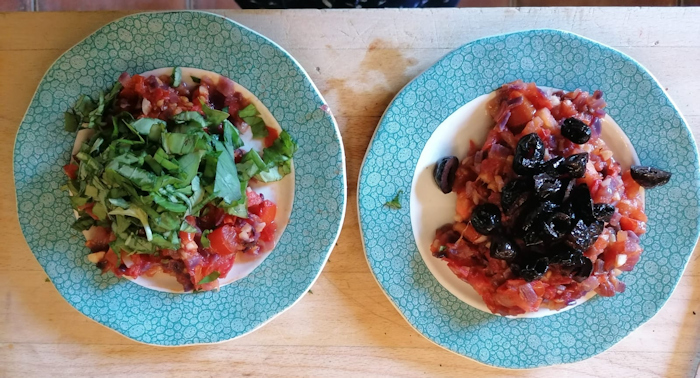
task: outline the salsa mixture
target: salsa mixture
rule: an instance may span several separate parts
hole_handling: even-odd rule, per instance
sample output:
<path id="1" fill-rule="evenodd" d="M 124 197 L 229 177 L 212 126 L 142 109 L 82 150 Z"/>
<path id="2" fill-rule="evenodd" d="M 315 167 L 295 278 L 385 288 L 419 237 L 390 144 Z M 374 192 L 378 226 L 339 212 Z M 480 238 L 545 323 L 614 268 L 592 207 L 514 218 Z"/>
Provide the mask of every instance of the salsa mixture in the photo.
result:
<path id="1" fill-rule="evenodd" d="M 501 87 L 488 105 L 488 111 L 495 123 L 481 149 L 472 142 L 469 154 L 460 162 L 457 157 L 447 157 L 439 161 L 434 171 L 436 183 L 444 193 L 454 191 L 457 196 L 455 222 L 439 228 L 430 247 L 433 255 L 445 261 L 454 274 L 471 285 L 480 294 L 491 312 L 502 315 L 515 315 L 537 311 L 542 307 L 560 311 L 591 291 L 606 297 L 625 291 L 625 284 L 618 278 L 622 272 L 632 270 L 642 254 L 639 237 L 647 231 L 642 187 L 649 188 L 667 183 L 672 174 L 655 168 L 636 166 L 623 171 L 600 136 L 605 104 L 601 90 L 591 94 L 577 89 L 572 92 L 556 91 L 548 95 L 533 83 L 524 83 L 519 80 Z"/>
<path id="2" fill-rule="evenodd" d="M 251 189 L 248 183 L 278 181 L 291 171 L 291 160 L 298 146 L 287 133 L 267 126 L 255 106 L 238 92 L 233 81 L 225 77 L 201 76 L 183 80 L 182 69 L 175 67 L 171 75 L 149 76 L 122 74 L 110 90 L 95 99 L 83 94 L 72 109 L 65 113 L 66 131 L 88 133 L 88 138 L 64 168 L 69 180 L 65 187 L 78 217 L 72 227 L 86 233 L 86 245 L 92 252 L 87 258 L 104 272 L 130 277 L 149 276 L 161 271 L 174 276 L 186 292 L 218 289 L 220 280 L 232 269 L 237 253 L 254 254 L 270 251 L 274 247 L 276 204 Z M 245 147 L 241 135 L 249 131 L 266 146 L 261 152 Z"/>

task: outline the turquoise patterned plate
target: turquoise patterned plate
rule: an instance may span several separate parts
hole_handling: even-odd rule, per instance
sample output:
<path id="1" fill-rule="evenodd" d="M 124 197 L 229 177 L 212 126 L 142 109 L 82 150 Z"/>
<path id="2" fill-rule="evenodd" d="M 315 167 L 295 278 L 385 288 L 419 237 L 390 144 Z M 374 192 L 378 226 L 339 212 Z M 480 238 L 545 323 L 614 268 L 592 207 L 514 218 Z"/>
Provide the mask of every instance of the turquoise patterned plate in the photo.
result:
<path id="1" fill-rule="evenodd" d="M 72 48 L 57 60 L 42 79 L 18 131 L 14 152 L 14 172 L 20 224 L 29 247 L 59 292 L 71 305 L 90 318 L 134 340 L 145 343 L 172 346 L 225 341 L 244 335 L 258 328 L 290 307 L 301 298 L 319 275 L 337 239 L 345 212 L 346 190 L 344 153 L 337 126 L 320 94 L 306 73 L 290 55 L 268 39 L 222 16 L 201 12 L 164 12 L 132 15 L 108 24 Z M 122 72 L 138 73 L 169 66 L 195 67 L 219 73 L 236 81 L 254 93 L 297 142 L 299 149 L 294 158 L 295 178 L 294 204 L 288 226 L 270 256 L 247 277 L 223 287 L 220 291 L 192 294 L 177 294 L 154 291 L 107 274 L 103 275 L 85 258 L 88 252 L 82 235 L 69 227 L 74 220 L 67 195 L 58 188 L 66 181 L 61 167 L 68 162 L 75 135 L 63 130 L 63 113 L 83 93 L 94 95 L 112 84 Z"/>
<path id="2" fill-rule="evenodd" d="M 697 149 L 686 122 L 654 77 L 635 61 L 620 52 L 575 34 L 554 30 L 534 30 L 479 39 L 450 53 L 406 86 L 395 98 L 383 116 L 367 152 L 358 183 L 358 209 L 365 251 L 370 268 L 387 296 L 412 327 L 439 346 L 486 364 L 509 368 L 530 368 L 578 361 L 603 352 L 656 314 L 670 296 L 681 276 L 696 243 L 699 232 L 700 176 Z M 612 298 L 595 297 L 566 311 L 539 318 L 507 318 L 484 312 L 467 304 L 453 295 L 433 276 L 421 257 L 412 232 L 409 194 L 419 158 L 431 135 L 447 118 L 472 100 L 516 79 L 552 88 L 593 90 L 600 89 L 604 92 L 609 114 L 622 128 L 644 164 L 670 169 L 674 176 L 669 185 L 646 192 L 646 210 L 649 218 L 647 234 L 641 238 L 645 251 L 634 271 L 623 275 L 628 290 Z M 402 208 L 397 211 L 383 205 L 403 189 Z"/>

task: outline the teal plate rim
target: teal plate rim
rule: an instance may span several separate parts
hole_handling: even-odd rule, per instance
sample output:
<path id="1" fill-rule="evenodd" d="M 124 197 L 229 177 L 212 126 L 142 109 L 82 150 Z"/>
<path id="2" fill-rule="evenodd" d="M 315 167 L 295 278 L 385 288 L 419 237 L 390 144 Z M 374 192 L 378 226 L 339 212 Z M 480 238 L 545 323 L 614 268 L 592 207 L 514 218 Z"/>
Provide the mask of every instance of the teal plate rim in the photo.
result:
<path id="1" fill-rule="evenodd" d="M 298 62 L 280 46 L 260 34 L 221 15 L 199 11 L 163 11 L 132 14 L 108 23 L 63 53 L 51 66 L 42 78 L 18 129 L 13 150 L 13 169 L 19 223 L 28 246 L 58 291 L 70 305 L 91 319 L 137 342 L 162 346 L 182 346 L 228 341 L 256 330 L 297 303 L 319 277 L 339 236 L 345 215 L 347 199 L 346 163 L 343 144 L 337 124 L 318 89 Z M 65 182 L 61 167 L 68 160 L 75 136 L 63 130 L 63 112 L 70 107 L 81 93 L 95 94 L 111 85 L 122 72 L 138 73 L 167 66 L 190 66 L 216 72 L 233 79 L 256 94 L 300 146 L 295 158 L 295 198 L 289 224 L 271 255 L 247 277 L 224 287 L 220 291 L 191 294 L 174 294 L 154 291 L 109 275 L 101 275 L 86 258 L 83 236 L 70 228 L 73 218 L 67 196 L 58 188 Z"/>
<path id="2" fill-rule="evenodd" d="M 635 60 L 617 50 L 571 32 L 551 29 L 535 29 L 480 38 L 453 50 L 405 86 L 392 101 L 383 115 L 367 150 L 358 179 L 358 214 L 365 257 L 376 281 L 395 308 L 414 329 L 436 345 L 484 364 L 511 369 L 526 369 L 580 361 L 605 351 L 655 315 L 668 299 L 677 285 L 697 242 L 699 233 L 700 175 L 697 147 L 686 121 L 655 78 Z M 460 107 L 475 98 L 516 79 L 535 82 L 539 85 L 566 89 L 603 90 L 608 106 L 607 110 L 631 140 L 643 164 L 670 169 L 674 174 L 671 184 L 646 192 L 646 210 L 649 217 L 648 232 L 641 240 L 645 251 L 634 271 L 623 275 L 628 290 L 612 298 L 596 297 L 570 310 L 543 318 L 511 319 L 485 313 L 462 302 L 438 283 L 423 262 L 413 237 L 410 218 L 410 204 L 396 211 L 382 205 L 400 190 L 409 193 L 416 164 L 426 142 L 438 125 Z M 404 194 L 403 203 L 408 204 L 408 195 Z"/>

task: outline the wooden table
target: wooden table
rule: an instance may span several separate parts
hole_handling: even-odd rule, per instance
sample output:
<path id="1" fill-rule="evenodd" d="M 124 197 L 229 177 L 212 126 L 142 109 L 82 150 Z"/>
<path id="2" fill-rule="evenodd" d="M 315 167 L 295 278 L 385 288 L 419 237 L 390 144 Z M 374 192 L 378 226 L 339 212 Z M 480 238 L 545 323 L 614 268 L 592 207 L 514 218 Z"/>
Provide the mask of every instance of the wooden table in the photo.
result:
<path id="1" fill-rule="evenodd" d="M 374 281 L 365 260 L 358 227 L 355 190 L 359 168 L 375 126 L 389 101 L 406 83 L 452 49 L 479 37 L 523 29 L 551 27 L 570 30 L 614 47 L 635 58 L 654 73 L 683 112 L 697 139 L 700 134 L 700 85 L 700 8 L 532 8 L 528 9 L 462 9 L 350 11 L 296 11 L 220 12 L 278 42 L 302 64 L 325 96 L 337 118 L 344 140 L 347 156 L 349 199 L 346 219 L 340 239 L 324 271 L 312 289 L 297 305 L 253 334 L 218 345 L 177 348 L 165 348 L 142 345 L 117 334 L 83 316 L 64 301 L 51 284 L 26 245 L 17 220 L 12 171 L 12 149 L 16 131 L 41 76 L 59 55 L 95 30 L 127 13 L 0 13 L 0 177 L 5 177 L 0 193 L 0 376 L 116 375 L 225 376 L 431 376 L 634 377 L 694 377 L 700 357 L 700 289 L 700 262 L 696 253 L 674 294 L 659 314 L 608 351 L 586 361 L 563 366 L 525 371 L 508 371 L 489 367 L 443 350 L 415 332 L 396 311 Z"/>

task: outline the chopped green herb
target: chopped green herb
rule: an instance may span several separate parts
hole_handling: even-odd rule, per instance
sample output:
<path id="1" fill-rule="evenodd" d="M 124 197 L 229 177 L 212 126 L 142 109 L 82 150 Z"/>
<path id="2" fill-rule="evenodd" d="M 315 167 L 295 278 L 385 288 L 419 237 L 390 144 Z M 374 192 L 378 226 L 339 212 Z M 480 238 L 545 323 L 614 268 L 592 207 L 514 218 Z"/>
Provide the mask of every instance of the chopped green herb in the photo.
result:
<path id="1" fill-rule="evenodd" d="M 385 207 L 386 206 L 392 209 L 400 209 L 403 207 L 402 206 L 400 202 L 400 197 L 403 192 L 402 190 L 399 190 L 395 196 L 392 200 L 385 203 Z"/>
<path id="2" fill-rule="evenodd" d="M 175 88 L 179 86 L 180 86 L 182 79 L 182 72 L 180 67 L 174 67 L 171 77 L 172 81 L 171 87 Z"/>
<path id="3" fill-rule="evenodd" d="M 200 83 L 201 81 L 201 79 L 199 77 L 191 76 L 190 77 L 194 83 Z"/>
<path id="4" fill-rule="evenodd" d="M 218 279 L 220 275 L 221 274 L 217 271 L 215 271 L 210 274 L 204 277 L 198 284 L 200 285 L 212 282 Z"/>
<path id="5" fill-rule="evenodd" d="M 50 280 L 47 276 L 47 278 L 45 278 L 44 282 L 50 282 Z"/>
<path id="6" fill-rule="evenodd" d="M 200 103 L 206 119 L 208 125 L 215 126 L 221 124 L 225 119 L 229 118 L 230 114 L 222 111 L 210 108 L 209 106 L 200 99 Z"/>
<path id="7" fill-rule="evenodd" d="M 211 232 L 211 230 L 204 230 L 201 236 L 200 242 L 203 248 L 209 248 L 211 244 L 210 243 L 210 239 L 209 241 L 208 236 Z"/>

